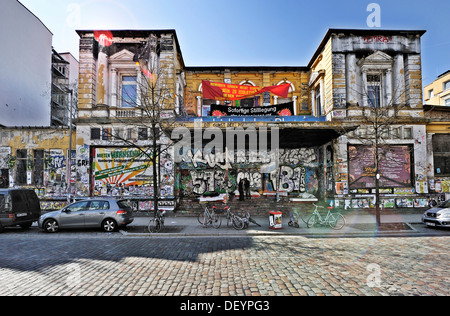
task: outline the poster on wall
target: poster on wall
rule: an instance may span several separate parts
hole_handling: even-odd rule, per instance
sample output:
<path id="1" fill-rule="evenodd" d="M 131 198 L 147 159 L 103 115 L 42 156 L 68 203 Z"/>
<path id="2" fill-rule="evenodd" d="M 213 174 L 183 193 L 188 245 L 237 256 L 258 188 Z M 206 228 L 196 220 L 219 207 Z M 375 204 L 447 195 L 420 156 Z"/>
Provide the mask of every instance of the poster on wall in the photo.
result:
<path id="1" fill-rule="evenodd" d="M 95 151 L 93 166 L 94 164 L 94 178 L 96 185 L 101 184 L 101 183 L 123 187 L 127 186 L 141 186 L 147 184 L 151 184 L 153 180 L 152 165 L 148 157 L 139 150 L 135 148 L 96 148 Z"/>
<path id="2" fill-rule="evenodd" d="M 386 146 L 380 149 L 379 162 L 380 187 L 389 187 L 393 188 L 404 187 L 412 187 L 411 170 L 411 150 L 410 146 Z M 349 159 L 349 189 L 375 188 L 375 168 L 374 149 L 372 146 L 358 145 L 349 145 L 348 149 Z"/>

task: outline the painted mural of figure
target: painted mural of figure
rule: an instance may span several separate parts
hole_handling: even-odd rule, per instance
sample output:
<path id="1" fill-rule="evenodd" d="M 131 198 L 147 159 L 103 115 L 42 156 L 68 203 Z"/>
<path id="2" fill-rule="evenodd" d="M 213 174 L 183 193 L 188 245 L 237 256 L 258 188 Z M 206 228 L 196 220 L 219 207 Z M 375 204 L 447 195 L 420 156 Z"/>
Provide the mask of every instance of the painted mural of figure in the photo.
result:
<path id="1" fill-rule="evenodd" d="M 242 201 L 244 200 L 244 188 L 245 186 L 244 179 L 241 179 L 239 182 L 239 200 Z"/>

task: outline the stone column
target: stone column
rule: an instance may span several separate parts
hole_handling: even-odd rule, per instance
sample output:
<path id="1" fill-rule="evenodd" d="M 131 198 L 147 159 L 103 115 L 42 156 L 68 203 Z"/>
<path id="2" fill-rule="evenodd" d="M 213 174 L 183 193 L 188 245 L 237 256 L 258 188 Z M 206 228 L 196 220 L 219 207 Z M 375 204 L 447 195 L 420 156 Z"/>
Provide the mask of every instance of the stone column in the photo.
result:
<path id="1" fill-rule="evenodd" d="M 368 70 L 364 69 L 362 71 L 362 83 L 363 87 L 362 91 L 363 95 L 363 104 L 364 106 L 368 106 L 369 104 L 368 98 L 367 81 L 367 71 Z"/>
<path id="2" fill-rule="evenodd" d="M 202 116 L 202 97 L 200 96 L 195 97 L 197 98 L 197 116 L 200 117 Z"/>
<path id="3" fill-rule="evenodd" d="M 387 69 L 385 75 L 385 98 L 386 104 L 383 106 L 389 106 L 394 105 L 390 102 L 392 102 L 392 73 L 391 69 Z"/>
<path id="4" fill-rule="evenodd" d="M 114 69 L 111 69 L 111 89 L 110 87 L 111 95 L 111 102 L 110 106 L 113 107 L 117 107 L 118 85 L 118 71 L 116 68 L 112 68 Z"/>
<path id="5" fill-rule="evenodd" d="M 346 57 L 346 69 L 347 67 L 346 76 L 346 93 L 347 97 L 346 99 L 347 103 L 352 105 L 356 105 L 357 101 L 357 95 L 358 91 L 357 86 L 357 78 L 356 67 L 357 69 L 356 60 L 356 55 L 354 54 L 347 54 Z"/>
<path id="6" fill-rule="evenodd" d="M 405 78 L 404 74 L 405 70 L 404 63 L 404 59 L 403 54 L 397 54 L 394 59 L 393 80 L 394 80 L 393 85 L 393 92 L 394 90 L 393 99 L 393 104 L 405 104 Z"/>

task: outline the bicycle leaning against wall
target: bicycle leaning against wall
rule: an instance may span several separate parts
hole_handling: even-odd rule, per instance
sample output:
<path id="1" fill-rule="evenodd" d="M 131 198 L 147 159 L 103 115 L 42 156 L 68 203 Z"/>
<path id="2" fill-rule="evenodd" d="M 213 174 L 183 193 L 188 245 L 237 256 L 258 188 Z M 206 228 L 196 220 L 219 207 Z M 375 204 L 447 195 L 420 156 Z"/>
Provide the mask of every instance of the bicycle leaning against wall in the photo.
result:
<path id="1" fill-rule="evenodd" d="M 315 208 L 312 214 L 307 221 L 307 226 L 308 228 L 312 227 L 316 224 L 324 225 L 328 225 L 332 228 L 336 230 L 340 230 L 346 223 L 345 218 L 339 211 L 333 211 L 333 207 L 328 207 L 328 211 L 326 215 L 321 215 L 318 210 L 318 208 L 325 208 L 322 206 L 320 206 L 313 203 Z"/>
<path id="2" fill-rule="evenodd" d="M 199 214 L 198 217 L 198 222 L 204 227 L 208 227 L 206 226 L 211 225 L 217 229 L 220 228 L 221 224 L 221 219 L 220 215 L 215 212 L 215 207 L 214 207 L 210 210 L 206 205 L 204 211 Z"/>

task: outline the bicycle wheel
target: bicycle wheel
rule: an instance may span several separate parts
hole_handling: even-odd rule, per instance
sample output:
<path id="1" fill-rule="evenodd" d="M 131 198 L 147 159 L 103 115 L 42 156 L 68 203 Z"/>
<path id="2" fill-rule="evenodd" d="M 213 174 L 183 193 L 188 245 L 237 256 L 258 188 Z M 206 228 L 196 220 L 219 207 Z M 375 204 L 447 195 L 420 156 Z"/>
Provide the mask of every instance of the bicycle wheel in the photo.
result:
<path id="1" fill-rule="evenodd" d="M 232 219 L 232 223 L 233 227 L 237 230 L 241 230 L 243 229 L 245 224 L 243 220 L 239 217 L 238 216 L 234 216 Z"/>
<path id="2" fill-rule="evenodd" d="M 161 228 L 161 223 L 159 219 L 151 219 L 148 226 L 148 231 L 151 233 L 156 233 L 160 232 Z"/>
<path id="3" fill-rule="evenodd" d="M 329 226 L 336 230 L 340 230 L 345 224 L 345 217 L 341 214 L 333 214 L 329 220 Z"/>
<path id="4" fill-rule="evenodd" d="M 212 223 L 213 225 L 216 229 L 220 228 L 222 219 L 221 219 L 220 215 L 213 213 L 211 216 Z"/>
<path id="5" fill-rule="evenodd" d="M 302 212 L 299 216 L 304 223 L 307 224 L 308 221 L 311 215 L 312 214 L 308 213 Z"/>
<path id="6" fill-rule="evenodd" d="M 311 215 L 307 221 L 307 227 L 310 228 L 314 226 L 317 220 L 317 216 L 314 214 L 312 215 Z"/>
<path id="7" fill-rule="evenodd" d="M 208 218 L 205 214 L 205 212 L 203 212 L 198 215 L 198 221 L 201 225 L 206 226 L 208 222 Z"/>

